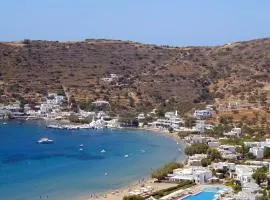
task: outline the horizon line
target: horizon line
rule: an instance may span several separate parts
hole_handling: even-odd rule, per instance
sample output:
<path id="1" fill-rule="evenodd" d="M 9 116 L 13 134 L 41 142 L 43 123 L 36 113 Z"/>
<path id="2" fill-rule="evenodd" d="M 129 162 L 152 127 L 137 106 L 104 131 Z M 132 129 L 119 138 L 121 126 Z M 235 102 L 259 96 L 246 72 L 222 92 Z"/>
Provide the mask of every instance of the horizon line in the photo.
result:
<path id="1" fill-rule="evenodd" d="M 265 40 L 270 39 L 270 35 L 266 37 L 253 38 L 246 40 L 240 40 L 229 42 L 224 43 L 220 44 L 210 45 L 180 45 L 162 44 L 148 43 L 132 40 L 119 39 L 107 38 L 88 38 L 76 40 L 58 40 L 38 39 L 32 39 L 26 38 L 21 40 L 3 41 L 0 40 L 0 43 L 22 43 L 27 40 L 35 42 L 39 41 L 42 42 L 49 42 L 68 43 L 74 43 L 87 42 L 87 40 L 100 41 L 105 41 L 110 42 L 108 41 L 121 42 L 126 42 L 130 43 L 148 45 L 155 46 L 168 47 L 175 48 L 180 47 L 178 48 L 185 47 L 215 47 L 238 43 L 255 41 L 258 40 Z"/>

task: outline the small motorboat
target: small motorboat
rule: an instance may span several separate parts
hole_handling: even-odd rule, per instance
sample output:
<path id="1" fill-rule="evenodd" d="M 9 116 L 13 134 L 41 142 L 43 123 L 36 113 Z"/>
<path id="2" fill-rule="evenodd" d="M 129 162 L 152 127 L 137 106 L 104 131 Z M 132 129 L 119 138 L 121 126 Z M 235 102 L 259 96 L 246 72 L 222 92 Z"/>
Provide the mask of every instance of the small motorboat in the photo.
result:
<path id="1" fill-rule="evenodd" d="M 127 154 L 123 156 L 126 158 L 128 158 L 130 156 Z"/>
<path id="2" fill-rule="evenodd" d="M 80 147 L 84 147 L 84 145 L 82 144 L 80 144 Z"/>
<path id="3" fill-rule="evenodd" d="M 79 151 L 84 151 L 84 149 L 82 148 L 80 148 Z"/>
<path id="4" fill-rule="evenodd" d="M 99 152 L 104 153 L 106 153 L 106 151 L 107 150 L 103 149 Z"/>
<path id="5" fill-rule="evenodd" d="M 42 138 L 36 142 L 39 144 L 50 144 L 54 143 L 54 140 L 47 138 Z"/>
<path id="6" fill-rule="evenodd" d="M 106 171 L 104 175 L 107 176 L 108 174 Z"/>

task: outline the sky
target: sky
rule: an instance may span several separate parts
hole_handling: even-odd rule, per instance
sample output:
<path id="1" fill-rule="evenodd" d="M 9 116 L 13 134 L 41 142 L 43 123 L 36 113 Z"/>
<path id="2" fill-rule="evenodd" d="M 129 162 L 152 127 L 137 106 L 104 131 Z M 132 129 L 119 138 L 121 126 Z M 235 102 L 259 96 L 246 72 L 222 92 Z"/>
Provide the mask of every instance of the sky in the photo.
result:
<path id="1" fill-rule="evenodd" d="M 130 40 L 143 43 L 179 46 L 215 45 L 266 37 L 270 36 L 270 0 L 132 0 L 20 0 L 1 0 L 0 5 L 0 41 L 17 41 L 25 39 L 55 40 L 62 41 L 78 41 L 88 38 Z"/>

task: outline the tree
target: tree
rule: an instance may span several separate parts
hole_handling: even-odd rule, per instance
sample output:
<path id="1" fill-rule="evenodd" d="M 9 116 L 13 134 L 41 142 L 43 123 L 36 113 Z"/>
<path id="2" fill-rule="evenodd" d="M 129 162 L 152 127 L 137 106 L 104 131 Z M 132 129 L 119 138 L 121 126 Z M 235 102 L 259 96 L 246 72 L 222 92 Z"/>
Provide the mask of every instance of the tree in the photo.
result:
<path id="1" fill-rule="evenodd" d="M 214 128 L 215 137 L 216 136 L 222 136 L 224 132 L 224 128 L 220 123 L 218 126 Z"/>
<path id="2" fill-rule="evenodd" d="M 159 117 L 164 117 L 165 116 L 165 112 L 164 109 L 163 109 L 159 107 L 159 108 L 156 109 L 156 115 Z"/>
<path id="3" fill-rule="evenodd" d="M 173 172 L 174 169 L 181 168 L 183 167 L 183 164 L 174 162 L 171 162 L 167 164 L 162 168 L 158 169 L 153 172 L 151 176 L 153 177 L 151 178 L 157 178 L 155 179 L 161 180 L 165 178 L 168 174 Z"/>
<path id="4" fill-rule="evenodd" d="M 206 167 L 211 164 L 211 160 L 207 158 L 203 158 L 201 161 L 201 165 L 204 167 Z"/>
<path id="5" fill-rule="evenodd" d="M 219 122 L 222 124 L 226 124 L 224 125 L 231 123 L 232 119 L 231 117 L 225 116 L 221 115 L 223 116 L 220 116 Z"/>
<path id="6" fill-rule="evenodd" d="M 242 190 L 242 186 L 240 181 L 238 180 L 232 180 L 231 184 L 232 182 L 232 188 L 235 194 L 236 193 L 237 193 Z"/>
<path id="7" fill-rule="evenodd" d="M 78 116 L 74 115 L 70 115 L 68 119 L 70 120 L 68 121 L 75 123 L 79 123 L 80 120 L 79 120 Z"/>
<path id="8" fill-rule="evenodd" d="M 264 156 L 265 160 L 266 158 L 270 158 L 270 148 L 269 147 L 265 147 L 264 150 Z"/>
<path id="9" fill-rule="evenodd" d="M 259 185 L 264 181 L 267 179 L 267 170 L 264 166 L 263 168 L 260 168 L 255 171 L 252 175 L 252 178 L 255 179 L 256 183 Z"/>
<path id="10" fill-rule="evenodd" d="M 207 151 L 209 147 L 207 146 L 209 145 L 203 144 L 193 144 L 191 145 L 186 147 L 185 149 L 185 153 L 190 156 L 196 154 L 205 154 Z"/>
<path id="11" fill-rule="evenodd" d="M 131 196 L 126 196 L 122 199 L 125 200 L 144 200 L 144 198 L 140 196 L 136 195 L 129 195 Z"/>
<path id="12" fill-rule="evenodd" d="M 241 183 L 240 185 L 238 184 L 234 185 L 233 184 L 233 188 L 232 186 L 234 193 L 237 193 L 241 191 L 242 189 Z"/>
<path id="13" fill-rule="evenodd" d="M 191 128 L 195 125 L 196 121 L 197 120 L 193 117 L 187 117 L 185 120 L 185 124 L 184 122 L 185 127 Z"/>
<path id="14" fill-rule="evenodd" d="M 221 155 L 219 151 L 216 149 L 210 149 L 210 147 L 207 151 L 207 158 L 211 160 L 212 161 L 216 161 L 220 159 L 221 159 Z"/>

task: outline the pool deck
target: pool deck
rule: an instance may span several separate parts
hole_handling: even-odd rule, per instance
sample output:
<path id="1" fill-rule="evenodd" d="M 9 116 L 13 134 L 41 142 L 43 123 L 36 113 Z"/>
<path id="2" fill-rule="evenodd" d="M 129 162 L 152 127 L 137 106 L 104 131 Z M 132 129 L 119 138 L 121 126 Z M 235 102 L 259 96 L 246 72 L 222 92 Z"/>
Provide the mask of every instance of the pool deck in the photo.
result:
<path id="1" fill-rule="evenodd" d="M 197 185 L 190 188 L 185 189 L 181 189 L 170 194 L 161 198 L 161 200 L 169 200 L 177 198 L 180 200 L 181 200 L 189 196 L 198 194 L 199 193 L 207 189 L 208 188 L 219 187 L 226 188 L 226 186 L 222 185 L 212 185 L 209 184 L 205 185 Z"/>

